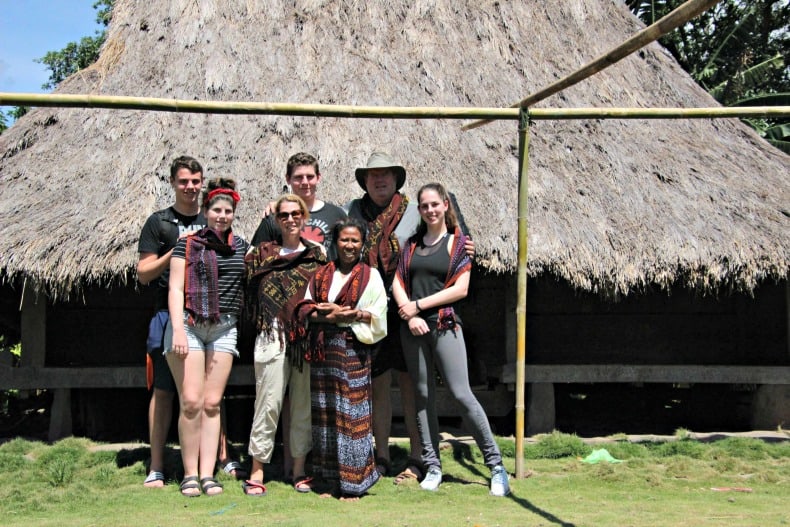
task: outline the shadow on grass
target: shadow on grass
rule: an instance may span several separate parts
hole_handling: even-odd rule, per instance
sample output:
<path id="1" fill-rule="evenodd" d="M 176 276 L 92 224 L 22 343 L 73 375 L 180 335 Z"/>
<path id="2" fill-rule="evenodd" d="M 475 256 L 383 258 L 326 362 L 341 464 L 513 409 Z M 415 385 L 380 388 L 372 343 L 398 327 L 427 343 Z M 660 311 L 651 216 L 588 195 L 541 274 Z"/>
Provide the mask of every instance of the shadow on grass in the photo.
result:
<path id="1" fill-rule="evenodd" d="M 475 461 L 470 445 L 457 440 L 449 440 L 454 460 L 467 470 L 479 477 L 487 480 L 489 475 L 480 469 L 481 465 Z M 510 495 L 503 499 L 509 499 L 518 504 L 525 509 L 551 523 L 565 527 L 574 527 L 575 524 L 567 522 L 547 511 L 533 504 L 529 500 L 519 497 L 512 490 Z M 450 476 L 444 476 L 444 480 L 464 484 L 481 484 L 478 482 L 468 481 Z"/>

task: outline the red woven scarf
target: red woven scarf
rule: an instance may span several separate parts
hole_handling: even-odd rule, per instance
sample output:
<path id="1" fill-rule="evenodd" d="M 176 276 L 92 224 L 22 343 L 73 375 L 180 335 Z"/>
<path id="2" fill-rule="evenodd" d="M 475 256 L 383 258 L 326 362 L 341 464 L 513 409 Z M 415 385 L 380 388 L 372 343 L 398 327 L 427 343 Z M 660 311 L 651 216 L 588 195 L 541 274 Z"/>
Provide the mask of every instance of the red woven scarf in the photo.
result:
<path id="1" fill-rule="evenodd" d="M 367 237 L 363 250 L 363 259 L 372 267 L 378 269 L 385 281 L 386 286 L 390 283 L 397 267 L 400 248 L 398 240 L 394 233 L 406 210 L 409 201 L 407 197 L 399 193 L 395 194 L 387 207 L 382 211 L 376 213 L 377 208 L 367 193 L 363 196 L 360 208 L 364 217 L 368 222 L 368 230 Z"/>
<path id="2" fill-rule="evenodd" d="M 461 274 L 471 269 L 472 263 L 471 258 L 466 254 L 465 245 L 467 238 L 456 226 L 450 254 L 450 260 L 447 274 L 444 285 L 445 289 L 453 285 Z M 411 298 L 410 262 L 419 241 L 415 236 L 410 239 L 399 260 L 396 277 L 409 298 Z M 455 318 L 452 306 L 446 306 L 439 309 L 439 317 L 437 326 L 438 330 L 455 329 Z"/>
<path id="3" fill-rule="evenodd" d="M 336 268 L 335 262 L 331 262 L 316 271 L 308 286 L 311 294 L 312 300 L 302 300 L 297 307 L 299 331 L 292 334 L 294 338 L 288 345 L 294 350 L 294 355 L 301 354 L 307 361 L 317 362 L 324 360 L 324 331 L 337 329 L 334 325 L 320 323 L 311 325 L 310 330 L 305 330 L 308 326 L 308 317 L 315 309 L 315 304 L 329 301 L 329 293 Z M 367 264 L 360 262 L 353 267 L 347 280 L 332 303 L 338 305 L 353 308 L 357 305 L 369 282 L 371 269 Z"/>

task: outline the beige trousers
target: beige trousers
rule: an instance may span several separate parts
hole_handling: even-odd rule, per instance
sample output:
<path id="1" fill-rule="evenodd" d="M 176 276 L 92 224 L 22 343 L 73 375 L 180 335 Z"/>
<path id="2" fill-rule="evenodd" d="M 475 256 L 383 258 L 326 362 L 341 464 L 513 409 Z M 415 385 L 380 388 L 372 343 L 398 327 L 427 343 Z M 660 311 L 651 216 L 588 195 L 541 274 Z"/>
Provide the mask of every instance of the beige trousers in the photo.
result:
<path id="1" fill-rule="evenodd" d="M 311 429 L 310 370 L 308 362 L 304 364 L 301 372 L 286 359 L 284 346 L 281 346 L 276 336 L 274 341 L 263 335 L 258 335 L 255 342 L 254 365 L 256 381 L 256 396 L 248 452 L 253 458 L 264 463 L 270 462 L 273 453 L 275 436 L 287 386 L 289 389 L 290 426 L 289 439 L 291 454 L 295 457 L 306 456 L 311 449 L 312 434 Z"/>

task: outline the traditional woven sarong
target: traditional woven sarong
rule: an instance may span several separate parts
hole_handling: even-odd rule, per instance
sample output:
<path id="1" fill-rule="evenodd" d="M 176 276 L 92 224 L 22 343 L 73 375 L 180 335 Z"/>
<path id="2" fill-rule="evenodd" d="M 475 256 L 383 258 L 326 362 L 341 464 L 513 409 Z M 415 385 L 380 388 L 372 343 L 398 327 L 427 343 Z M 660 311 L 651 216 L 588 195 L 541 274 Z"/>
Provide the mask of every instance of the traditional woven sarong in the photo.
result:
<path id="1" fill-rule="evenodd" d="M 311 362 L 311 397 L 314 474 L 327 480 L 338 481 L 340 493 L 351 495 L 363 495 L 378 479 L 373 448 L 370 358 L 371 346 L 360 343 L 355 337 L 351 328 L 327 324 L 310 323 L 309 338 L 313 345 L 322 347 L 322 353 L 313 355 Z M 357 264 L 334 303 L 354 308 L 367 285 L 370 268 L 364 264 Z M 331 263 L 317 271 L 309 286 L 314 302 L 326 302 L 335 266 Z M 304 319 L 311 310 L 308 303 L 300 309 L 300 318 Z"/>

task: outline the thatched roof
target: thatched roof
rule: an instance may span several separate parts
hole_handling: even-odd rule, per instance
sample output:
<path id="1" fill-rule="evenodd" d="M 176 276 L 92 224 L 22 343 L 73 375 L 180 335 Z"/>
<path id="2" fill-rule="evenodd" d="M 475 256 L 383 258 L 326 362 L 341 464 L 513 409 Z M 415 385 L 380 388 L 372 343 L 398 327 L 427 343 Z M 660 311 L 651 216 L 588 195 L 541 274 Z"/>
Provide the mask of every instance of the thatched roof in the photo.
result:
<path id="1" fill-rule="evenodd" d="M 454 191 L 477 243 L 480 264 L 494 271 L 513 271 L 517 262 L 517 123 L 508 121 L 461 133 L 459 121 L 357 119 L 179 114 L 136 111 L 40 108 L 28 114 L 0 137 L 0 272 L 32 277 L 63 293 L 84 284 L 124 278 L 137 261 L 136 240 L 146 215 L 172 201 L 166 175 L 170 159 L 185 153 L 201 159 L 209 176 L 235 176 L 243 195 L 237 230 L 251 237 L 263 206 L 282 189 L 285 159 L 301 149 L 319 154 L 324 175 L 321 191 L 326 199 L 340 203 L 361 194 L 352 174 L 374 148 L 386 148 L 409 170 L 405 189 L 412 197 L 420 184 L 438 179 Z M 212 100 L 298 102 L 401 106 L 506 106 L 590 61 L 642 28 L 620 2 L 591 0 L 532 2 L 427 1 L 345 2 L 326 0 L 118 1 L 99 63 L 63 82 L 57 92 Z M 529 274 L 549 273 L 583 289 L 621 293 L 647 285 L 681 283 L 705 289 L 723 286 L 750 290 L 765 278 L 784 279 L 790 266 L 790 159 L 761 140 L 747 126 L 733 120 L 595 121 L 539 121 L 532 126 L 530 151 Z M 653 45 L 537 106 L 546 107 L 692 107 L 716 105 L 659 45 Z"/>

